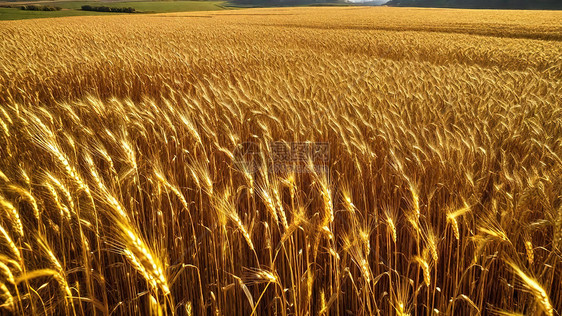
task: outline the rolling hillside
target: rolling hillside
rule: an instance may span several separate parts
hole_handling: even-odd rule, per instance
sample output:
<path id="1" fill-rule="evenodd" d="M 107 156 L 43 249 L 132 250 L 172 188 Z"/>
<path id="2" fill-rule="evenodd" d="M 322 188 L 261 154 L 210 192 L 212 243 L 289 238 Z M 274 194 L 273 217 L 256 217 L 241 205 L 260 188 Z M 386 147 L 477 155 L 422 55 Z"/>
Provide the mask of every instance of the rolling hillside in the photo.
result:
<path id="1" fill-rule="evenodd" d="M 466 8 L 479 8 L 502 9 L 562 9 L 562 1 L 558 0 L 535 0 L 531 1 L 523 0 L 391 0 L 386 4 L 392 6 L 405 6 L 428 7 Z"/>

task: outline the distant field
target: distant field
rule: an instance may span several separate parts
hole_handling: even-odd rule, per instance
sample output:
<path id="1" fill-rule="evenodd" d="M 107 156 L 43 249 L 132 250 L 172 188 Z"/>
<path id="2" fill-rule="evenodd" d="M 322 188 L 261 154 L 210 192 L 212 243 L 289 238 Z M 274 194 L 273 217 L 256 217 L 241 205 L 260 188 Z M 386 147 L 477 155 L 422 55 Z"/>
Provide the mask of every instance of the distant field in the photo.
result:
<path id="1" fill-rule="evenodd" d="M 109 2 L 101 1 L 54 1 L 50 2 L 39 2 L 38 5 L 57 6 L 64 9 L 60 11 L 28 11 L 15 8 L 0 8 L 0 20 L 13 20 L 58 17 L 71 16 L 114 15 L 120 13 L 111 13 L 87 11 L 80 10 L 81 6 L 86 5 L 116 7 L 133 7 L 140 13 L 160 13 L 173 12 L 196 11 L 212 11 L 224 9 L 225 1 L 143 1 L 125 2 L 113 1 Z M 13 3 L 7 2 L 2 3 L 5 4 L 14 5 Z"/>
<path id="2" fill-rule="evenodd" d="M 339 7 L 306 7 L 94 16 L 0 22 L 0 315 L 295 316 L 457 316 L 560 316 L 562 302 L 562 12 Z M 144 5 L 172 11 L 167 2 Z"/>
<path id="3" fill-rule="evenodd" d="M 59 6 L 63 8 L 78 10 L 84 5 L 118 7 L 134 7 L 137 11 L 146 12 L 162 13 L 169 12 L 198 11 L 211 11 L 223 9 L 222 5 L 226 2 L 222 1 L 143 1 L 121 2 L 79 1 L 66 1 L 62 2 L 53 2 L 53 5 Z"/>
<path id="4" fill-rule="evenodd" d="M 109 13 L 93 12 L 82 11 L 72 10 L 50 11 L 30 11 L 22 10 L 14 8 L 0 8 L 0 20 L 17 20 L 28 19 L 49 18 L 71 16 L 83 16 L 100 15 L 107 14 Z"/>

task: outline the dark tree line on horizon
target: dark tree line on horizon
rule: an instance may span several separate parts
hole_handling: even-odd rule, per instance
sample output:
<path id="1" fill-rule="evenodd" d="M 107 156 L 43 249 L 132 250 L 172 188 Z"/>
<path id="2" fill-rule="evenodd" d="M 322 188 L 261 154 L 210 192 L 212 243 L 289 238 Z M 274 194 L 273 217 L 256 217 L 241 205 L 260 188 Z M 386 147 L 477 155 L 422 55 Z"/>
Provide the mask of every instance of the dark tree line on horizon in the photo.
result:
<path id="1" fill-rule="evenodd" d="M 115 7 L 99 6 L 83 5 L 80 10 L 87 11 L 108 12 L 128 13 L 132 13 L 136 12 L 135 8 L 129 7 Z"/>

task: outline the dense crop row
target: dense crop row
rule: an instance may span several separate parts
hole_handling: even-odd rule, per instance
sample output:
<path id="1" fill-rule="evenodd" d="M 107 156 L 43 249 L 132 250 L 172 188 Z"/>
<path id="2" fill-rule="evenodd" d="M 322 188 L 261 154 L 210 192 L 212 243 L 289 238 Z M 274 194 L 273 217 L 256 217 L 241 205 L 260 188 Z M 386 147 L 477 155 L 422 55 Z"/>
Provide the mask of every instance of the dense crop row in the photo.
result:
<path id="1" fill-rule="evenodd" d="M 0 294 L 2 310 L 35 314 L 174 314 L 381 315 L 558 314 L 562 309 L 562 68 L 559 13 L 346 8 L 238 10 L 214 14 L 75 18 L 1 23 L 4 36 L 0 44 Z M 314 151 L 287 159 L 298 148 L 316 148 L 327 145 L 328 153 L 319 163 Z"/>

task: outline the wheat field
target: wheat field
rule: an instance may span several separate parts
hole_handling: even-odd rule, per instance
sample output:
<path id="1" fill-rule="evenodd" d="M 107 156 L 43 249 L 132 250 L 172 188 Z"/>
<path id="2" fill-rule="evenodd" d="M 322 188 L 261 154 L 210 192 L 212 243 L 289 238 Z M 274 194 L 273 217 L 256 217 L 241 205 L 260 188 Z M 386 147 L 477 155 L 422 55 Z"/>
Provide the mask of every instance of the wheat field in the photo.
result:
<path id="1" fill-rule="evenodd" d="M 2 314 L 59 315 L 561 315 L 562 304 L 562 12 L 422 9 L 348 7 L 255 9 L 202 13 L 86 17 L 0 22 L 0 301 Z"/>

